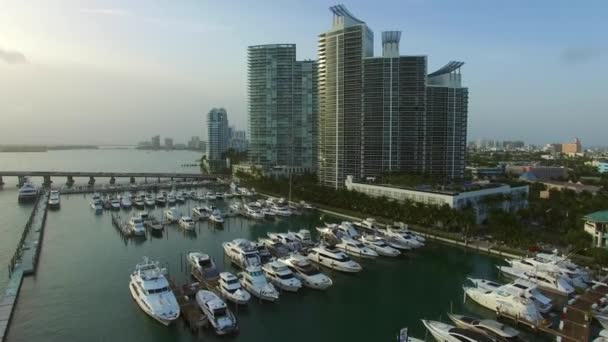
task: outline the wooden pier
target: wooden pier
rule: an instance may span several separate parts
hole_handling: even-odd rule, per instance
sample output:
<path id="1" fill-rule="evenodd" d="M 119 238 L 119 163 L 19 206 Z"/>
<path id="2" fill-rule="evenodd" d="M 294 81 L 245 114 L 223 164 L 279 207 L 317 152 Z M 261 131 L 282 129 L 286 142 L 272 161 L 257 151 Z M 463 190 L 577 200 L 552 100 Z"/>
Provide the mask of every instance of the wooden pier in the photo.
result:
<path id="1" fill-rule="evenodd" d="M 186 326 L 194 333 L 198 333 L 200 329 L 206 327 L 209 323 L 206 316 L 201 311 L 195 299 L 196 294 L 201 288 L 200 284 L 196 283 L 179 285 L 173 280 L 169 279 L 170 286 L 175 295 L 180 307 L 180 314 Z"/>
<path id="2" fill-rule="evenodd" d="M 565 306 L 560 324 L 560 331 L 565 335 L 562 340 L 567 342 L 574 341 L 589 341 L 591 334 L 591 324 L 593 320 L 592 310 L 592 306 L 597 303 L 602 298 L 608 295 L 608 286 L 605 284 L 608 277 L 604 277 L 600 283 L 588 289 L 583 294 L 578 295 Z"/>
<path id="3" fill-rule="evenodd" d="M 129 229 L 127 224 L 123 221 L 119 215 L 115 213 L 112 213 L 111 217 L 112 221 L 112 225 L 116 228 L 123 237 L 130 237 L 134 236 L 131 230 Z"/>

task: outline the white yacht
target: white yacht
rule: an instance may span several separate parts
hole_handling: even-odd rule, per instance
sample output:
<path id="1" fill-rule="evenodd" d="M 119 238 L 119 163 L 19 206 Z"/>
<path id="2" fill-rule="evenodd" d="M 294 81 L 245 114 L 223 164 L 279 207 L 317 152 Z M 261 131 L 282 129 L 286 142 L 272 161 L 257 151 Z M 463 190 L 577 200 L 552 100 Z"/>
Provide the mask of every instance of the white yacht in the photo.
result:
<path id="1" fill-rule="evenodd" d="M 38 188 L 33 184 L 29 178 L 30 177 L 26 177 L 25 181 L 21 187 L 20 188 L 18 194 L 18 201 L 21 202 L 31 202 L 35 200 L 38 194 Z"/>
<path id="2" fill-rule="evenodd" d="M 235 264 L 241 268 L 245 268 L 251 265 L 257 266 L 261 266 L 261 260 L 258 249 L 249 241 L 244 239 L 236 239 L 230 242 L 226 242 L 222 244 L 225 253 L 231 260 Z"/>
<path id="3" fill-rule="evenodd" d="M 201 201 L 205 200 L 205 194 L 201 193 L 199 193 L 195 195 L 195 197 L 197 201 Z"/>
<path id="4" fill-rule="evenodd" d="M 136 196 L 133 203 L 136 208 L 139 209 L 143 209 L 145 206 L 145 202 L 144 197 L 140 196 Z"/>
<path id="5" fill-rule="evenodd" d="M 164 211 L 163 215 L 164 215 L 165 220 L 170 221 L 168 222 L 173 223 L 178 222 L 182 215 L 178 209 L 174 207 L 173 207 Z"/>
<path id="6" fill-rule="evenodd" d="M 288 207 L 277 204 L 273 204 L 270 208 L 270 210 L 279 216 L 290 216 L 293 214 L 291 210 Z"/>
<path id="7" fill-rule="evenodd" d="M 58 190 L 51 190 L 50 193 L 48 201 L 48 204 L 49 208 L 54 209 L 56 209 L 60 207 L 60 194 Z"/>
<path id="8" fill-rule="evenodd" d="M 464 286 L 463 289 L 466 295 L 480 305 L 494 312 L 501 312 L 532 324 L 545 324 L 546 322 L 536 306 L 533 300 L 514 295 L 508 292 L 501 290 L 488 290 L 478 287 L 470 287 Z"/>
<path id="9" fill-rule="evenodd" d="M 165 206 L 167 202 L 167 201 L 164 195 L 162 194 L 158 194 L 156 197 L 156 204 L 160 206 Z"/>
<path id="10" fill-rule="evenodd" d="M 117 210 L 121 208 L 121 206 L 120 201 L 116 198 L 112 198 L 111 201 L 110 200 L 112 210 Z"/>
<path id="11" fill-rule="evenodd" d="M 179 192 L 175 197 L 176 202 L 179 203 L 185 203 L 185 199 L 184 194 L 183 192 Z"/>
<path id="12" fill-rule="evenodd" d="M 539 270 L 535 271 L 528 271 L 518 268 L 507 266 L 496 266 L 502 274 L 510 278 L 516 279 L 518 278 L 530 281 L 535 284 L 540 288 L 546 291 L 568 296 L 574 294 L 575 290 L 573 286 L 562 276 L 558 274 Z"/>
<path id="13" fill-rule="evenodd" d="M 260 207 L 256 205 L 258 204 L 256 203 L 248 203 L 243 206 L 245 215 L 253 219 L 264 219 L 265 217 L 264 213 L 262 212 Z"/>
<path id="14" fill-rule="evenodd" d="M 480 319 L 473 317 L 464 315 L 452 314 L 448 313 L 448 316 L 457 327 L 473 330 L 497 339 L 501 341 L 510 341 L 519 340 L 519 331 L 509 326 L 495 320 L 487 319 Z"/>
<path id="15" fill-rule="evenodd" d="M 220 278 L 218 288 L 220 293 L 223 298 L 232 302 L 236 304 L 247 304 L 251 297 L 251 295 L 246 290 L 242 288 L 239 281 L 237 277 L 231 273 L 227 272 L 220 273 Z"/>
<path id="16" fill-rule="evenodd" d="M 364 235 L 359 237 L 359 241 L 369 248 L 375 251 L 378 255 L 390 257 L 395 257 L 400 255 L 402 253 L 397 249 L 389 246 L 383 238 L 373 235 Z"/>
<path id="17" fill-rule="evenodd" d="M 182 216 L 178 222 L 179 226 L 186 230 L 192 230 L 195 228 L 195 224 L 192 218 L 188 216 Z"/>
<path id="18" fill-rule="evenodd" d="M 310 288 L 321 290 L 325 290 L 333 284 L 331 279 L 316 268 L 307 257 L 295 253 L 290 256 L 280 259 L 283 263 L 287 265 L 292 272 L 302 281 L 304 285 Z"/>
<path id="19" fill-rule="evenodd" d="M 458 328 L 452 325 L 437 321 L 427 320 L 422 320 L 423 324 L 435 339 L 436 341 L 443 342 L 496 342 L 496 339 L 490 337 L 484 334 L 468 329 Z"/>
<path id="20" fill-rule="evenodd" d="M 335 247 L 345 252 L 350 255 L 362 258 L 373 259 L 379 255 L 375 251 L 370 248 L 366 247 L 362 242 L 353 239 L 349 237 L 343 237 L 340 243 L 336 244 Z"/>
<path id="21" fill-rule="evenodd" d="M 397 243 L 407 246 L 411 249 L 419 248 L 424 246 L 424 244 L 406 230 L 402 229 L 387 228 L 383 233 L 389 240 L 393 240 Z"/>
<path id="22" fill-rule="evenodd" d="M 206 199 L 209 200 L 215 200 L 216 198 L 215 193 L 211 192 L 207 192 L 205 196 Z"/>
<path id="23" fill-rule="evenodd" d="M 214 293 L 206 290 L 199 290 L 196 295 L 196 300 L 199 306 L 218 335 L 223 335 L 234 332 L 238 329 L 236 317 L 234 315 L 228 308 L 225 302 Z"/>
<path id="24" fill-rule="evenodd" d="M 359 222 L 355 222 L 354 225 L 361 228 L 368 230 L 375 231 L 379 229 L 379 227 L 375 219 L 371 218 L 367 218 L 364 220 Z"/>
<path id="25" fill-rule="evenodd" d="M 349 258 L 345 253 L 333 246 L 319 246 L 311 249 L 307 257 L 312 261 L 319 264 L 339 271 L 351 273 L 360 272 L 362 269 L 361 265 Z"/>
<path id="26" fill-rule="evenodd" d="M 120 203 L 121 207 L 125 209 L 129 209 L 132 207 L 132 203 L 129 197 L 127 196 L 123 196 L 121 199 Z"/>
<path id="27" fill-rule="evenodd" d="M 219 191 L 215 193 L 216 200 L 217 199 L 223 199 L 223 192 L 219 192 Z"/>
<path id="28" fill-rule="evenodd" d="M 134 216 L 132 217 L 131 217 L 128 223 L 129 230 L 134 234 L 137 235 L 144 235 L 146 231 L 145 228 L 143 219 L 139 216 Z"/>
<path id="29" fill-rule="evenodd" d="M 512 267 L 532 272 L 535 272 L 539 270 L 548 272 L 562 276 L 567 281 L 576 288 L 585 289 L 588 287 L 588 283 L 590 279 L 589 273 L 580 268 L 569 266 L 560 262 L 548 261 L 541 257 L 537 256 L 533 258 L 511 259 L 505 259 L 508 264 Z"/>
<path id="30" fill-rule="evenodd" d="M 135 270 L 132 274 L 129 286 L 132 296 L 143 311 L 164 325 L 168 325 L 179 317 L 180 313 L 180 308 L 175 296 L 169 287 L 169 283 L 165 277 L 166 270 L 160 268 L 158 262 L 153 262 L 144 256 L 143 262 L 136 265 Z"/>
<path id="31" fill-rule="evenodd" d="M 224 223 L 224 220 L 222 212 L 217 208 L 215 207 L 211 207 L 211 213 L 209 216 L 209 220 L 210 220 L 216 223 L 220 224 Z"/>
<path id="32" fill-rule="evenodd" d="M 154 197 L 153 197 L 150 195 L 146 195 L 144 198 L 144 202 L 145 206 L 152 207 L 154 207 L 156 202 L 155 203 Z"/>
<path id="33" fill-rule="evenodd" d="M 282 243 L 281 241 L 268 238 L 258 238 L 258 243 L 263 244 L 273 257 L 280 258 L 288 256 L 291 252 L 289 248 Z"/>
<path id="34" fill-rule="evenodd" d="M 266 234 L 270 238 L 274 240 L 282 242 L 284 245 L 292 251 L 298 251 L 301 247 L 302 249 L 302 245 L 292 234 L 288 233 L 276 233 L 270 232 Z"/>
<path id="35" fill-rule="evenodd" d="M 279 299 L 279 294 L 272 284 L 268 283 L 268 282 L 263 273 L 260 266 L 247 266 L 244 272 L 239 273 L 239 276 L 241 284 L 246 290 L 255 296 L 263 300 L 274 302 Z"/>
<path id="36" fill-rule="evenodd" d="M 177 203 L 176 198 L 175 192 L 173 191 L 172 191 L 167 195 L 166 202 L 169 206 L 174 205 Z"/>
<path id="37" fill-rule="evenodd" d="M 187 256 L 189 262 L 192 268 L 196 270 L 206 282 L 215 282 L 219 280 L 219 272 L 214 262 L 209 255 L 204 253 L 198 252 L 190 252 Z"/>
<path id="38" fill-rule="evenodd" d="M 301 281 L 294 276 L 293 272 L 289 269 L 287 265 L 282 262 L 278 260 L 273 261 L 263 265 L 262 269 L 267 279 L 274 285 L 280 289 L 286 291 L 293 292 L 297 292 L 302 286 Z"/>
<path id="39" fill-rule="evenodd" d="M 193 217 L 199 220 L 203 220 L 209 218 L 209 214 L 207 210 L 203 207 L 196 207 L 192 208 Z"/>
<path id="40" fill-rule="evenodd" d="M 476 286 L 488 290 L 502 290 L 524 298 L 532 299 L 541 313 L 547 313 L 552 309 L 553 305 L 552 299 L 542 294 L 537 285 L 527 280 L 521 279 L 516 279 L 514 282 L 503 285 L 489 280 L 477 278 L 470 278 L 469 276 L 468 280 Z"/>
<path id="41" fill-rule="evenodd" d="M 92 195 L 91 206 L 95 211 L 98 214 L 102 212 L 103 210 L 103 203 L 101 197 L 98 193 L 95 193 Z"/>
<path id="42" fill-rule="evenodd" d="M 301 247 L 310 247 L 314 245 L 315 244 L 313 240 L 312 239 L 311 232 L 307 229 L 300 229 L 300 230 L 296 232 L 288 231 L 288 235 L 289 234 L 303 246 Z"/>

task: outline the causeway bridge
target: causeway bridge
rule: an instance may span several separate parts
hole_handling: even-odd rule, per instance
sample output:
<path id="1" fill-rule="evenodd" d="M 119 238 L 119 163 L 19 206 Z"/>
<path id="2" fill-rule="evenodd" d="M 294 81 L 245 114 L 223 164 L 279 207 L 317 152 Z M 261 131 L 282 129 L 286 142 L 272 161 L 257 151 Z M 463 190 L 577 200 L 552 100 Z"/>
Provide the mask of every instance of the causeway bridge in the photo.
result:
<path id="1" fill-rule="evenodd" d="M 89 185 L 95 185 L 95 178 L 110 178 L 110 184 L 114 184 L 117 178 L 129 178 L 131 183 L 135 183 L 137 178 L 142 178 L 147 180 L 148 178 L 157 179 L 165 179 L 191 181 L 194 180 L 200 181 L 205 180 L 213 181 L 217 180 L 218 176 L 214 175 L 196 173 L 166 172 L 106 172 L 100 171 L 90 172 L 76 171 L 72 172 L 68 171 L 0 171 L 0 186 L 4 184 L 3 177 L 17 177 L 19 186 L 23 185 L 26 177 L 42 177 L 44 181 L 43 184 L 49 186 L 52 182 L 52 178 L 62 177 L 67 179 L 66 184 L 69 185 L 74 184 L 74 178 L 89 178 Z"/>

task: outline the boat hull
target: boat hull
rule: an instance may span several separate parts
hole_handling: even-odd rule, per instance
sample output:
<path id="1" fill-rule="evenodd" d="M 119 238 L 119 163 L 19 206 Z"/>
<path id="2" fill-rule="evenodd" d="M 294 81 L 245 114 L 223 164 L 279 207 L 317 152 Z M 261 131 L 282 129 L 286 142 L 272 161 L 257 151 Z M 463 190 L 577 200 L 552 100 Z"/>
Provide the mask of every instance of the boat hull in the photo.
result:
<path id="1" fill-rule="evenodd" d="M 139 297 L 135 289 L 134 288 L 135 284 L 134 286 L 130 281 L 129 286 L 129 287 L 132 297 L 138 305 L 142 311 L 144 311 L 147 315 L 165 326 L 168 326 L 179 317 L 179 315 L 177 316 L 173 319 L 166 319 L 159 317 L 149 310 L 146 305 Z"/>

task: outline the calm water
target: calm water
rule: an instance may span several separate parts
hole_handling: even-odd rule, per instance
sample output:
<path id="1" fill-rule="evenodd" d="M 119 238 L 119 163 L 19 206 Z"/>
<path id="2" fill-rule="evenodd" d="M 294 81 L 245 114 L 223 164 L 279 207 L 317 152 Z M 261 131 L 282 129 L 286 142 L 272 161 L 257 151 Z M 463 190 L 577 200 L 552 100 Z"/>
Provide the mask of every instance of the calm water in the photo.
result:
<path id="1" fill-rule="evenodd" d="M 221 230 L 208 223 L 199 223 L 195 234 L 185 234 L 176 227 L 169 227 L 161 238 L 125 242 L 111 224 L 109 212 L 95 216 L 89 208 L 89 198 L 83 195 L 62 196 L 61 210 L 49 212 L 40 262 L 36 276 L 26 278 L 7 341 L 173 341 L 220 340 L 209 332 L 204 332 L 202 337 L 196 337 L 182 327 L 181 321 L 167 329 L 146 316 L 132 300 L 128 288 L 129 273 L 142 256 L 150 256 L 167 265 L 171 275 L 180 281 L 188 280 L 188 275 L 181 262 L 185 252 L 200 250 L 213 256 L 221 269 L 234 270 L 224 260 L 221 242 L 240 237 L 254 239 L 270 231 L 283 231 L 304 228 L 314 230 L 314 226 L 335 219 L 314 213 L 260 224 L 241 218 L 229 218 Z M 362 262 L 365 271 L 354 276 L 327 271 L 334 280 L 334 286 L 324 292 L 305 289 L 296 294 L 283 293 L 278 303 L 259 303 L 254 301 L 246 308 L 240 308 L 237 314 L 241 331 L 239 335 L 221 340 L 252 341 L 392 341 L 401 327 L 409 326 L 415 336 L 425 337 L 420 318 L 444 319 L 452 304 L 455 311 L 464 311 L 489 317 L 491 313 L 469 302 L 462 304 L 462 283 L 467 275 L 495 277 L 496 259 L 437 244 L 428 244 L 425 248 L 405 257 Z M 99 152 L 67 151 L 44 157 L 50 164 L 45 168 L 38 159 L 27 162 L 20 158 L 21 166 L 5 166 L 11 160 L 0 154 L 2 169 L 29 168 L 60 169 L 59 156 L 67 158 L 66 165 L 81 170 L 125 170 L 142 171 L 136 165 L 144 165 L 146 171 L 183 171 L 178 165 L 196 158 L 196 154 L 149 153 L 134 151 L 100 151 L 104 157 L 90 155 Z M 0 193 L 2 232 L 1 257 L 12 253 L 16 241 L 30 209 L 17 205 L 14 187 L 8 187 Z M 183 212 L 189 209 L 194 203 L 182 205 Z M 218 206 L 226 208 L 229 203 L 218 201 Z M 74 162 L 75 155 L 84 161 Z"/>

